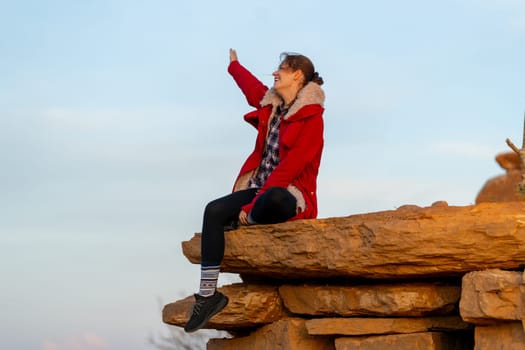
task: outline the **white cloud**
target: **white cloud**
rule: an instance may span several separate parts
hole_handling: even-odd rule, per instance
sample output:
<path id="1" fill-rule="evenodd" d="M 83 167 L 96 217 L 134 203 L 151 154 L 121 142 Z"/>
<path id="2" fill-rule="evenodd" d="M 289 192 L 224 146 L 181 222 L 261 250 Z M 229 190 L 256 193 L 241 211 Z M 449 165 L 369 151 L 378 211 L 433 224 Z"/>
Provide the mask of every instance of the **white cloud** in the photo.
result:
<path id="1" fill-rule="evenodd" d="M 470 3 L 477 7 L 481 7 L 490 11 L 493 13 L 496 11 L 502 13 L 506 16 L 508 26 L 511 30 L 520 32 L 521 33 L 525 33 L 525 3 L 521 0 L 500 0 L 496 1 L 492 0 L 471 0 Z"/>
<path id="2" fill-rule="evenodd" d="M 75 109 L 60 107 L 56 107 L 45 110 L 42 114 L 44 118 L 51 126 L 61 128 L 84 129 L 119 129 L 136 127 L 141 128 L 146 128 L 150 125 L 158 123 L 159 119 L 183 119 L 179 117 L 186 114 L 190 111 L 162 109 L 160 108 L 147 110 L 109 109 Z"/>
<path id="3" fill-rule="evenodd" d="M 458 157 L 462 157 L 474 159 L 483 159 L 492 160 L 494 157 L 494 149 L 493 145 L 485 145 L 464 141 L 443 141 L 435 143 L 430 146 L 430 150 L 435 153 L 440 155 Z"/>
<path id="4" fill-rule="evenodd" d="M 171 147 L 175 144 L 185 147 L 208 147 L 212 143 L 222 147 L 238 143 L 238 139 L 243 140 L 253 135 L 246 131 L 247 125 L 241 120 L 242 112 L 232 117 L 233 112 L 227 109 L 213 108 L 212 106 L 180 107 L 169 106 L 142 109 L 79 109 L 56 107 L 38 113 L 38 118 L 42 121 L 48 135 L 55 135 L 59 138 L 69 141 L 73 145 L 82 146 L 92 149 L 99 145 L 107 146 L 108 143 L 127 146 L 135 144 L 142 146 L 146 144 L 163 144 Z"/>
<path id="5" fill-rule="evenodd" d="M 483 5 L 485 7 L 489 7 L 495 9 L 509 10 L 514 12 L 517 11 L 521 10 L 525 10 L 525 5 L 522 0 L 500 0 L 496 1 L 492 0 L 471 0 L 472 3 L 479 4 Z"/>
<path id="6" fill-rule="evenodd" d="M 165 130 L 166 127 L 174 127 L 180 130 L 184 127 L 201 124 L 205 120 L 205 125 L 226 124 L 230 122 L 238 123 L 242 121 L 241 115 L 249 109 L 238 109 L 236 117 L 223 118 L 233 113 L 230 109 L 222 109 L 212 105 L 190 106 L 177 106 L 169 105 L 150 107 L 141 109 L 117 108 L 70 108 L 58 106 L 41 111 L 34 112 L 42 117 L 51 127 L 81 129 L 117 129 L 136 128 L 146 132 L 155 129 Z"/>
<path id="7" fill-rule="evenodd" d="M 319 183 L 319 217 L 333 217 L 361 213 L 389 210 L 393 210 L 404 205 L 411 204 L 426 207 L 437 201 L 445 201 L 452 205 L 471 205 L 480 186 L 476 183 L 450 183 L 428 179 L 422 179 L 410 177 L 400 178 L 392 178 L 385 172 L 384 176 L 376 175 L 365 178 L 333 178 Z"/>
<path id="8" fill-rule="evenodd" d="M 525 8 L 523 7 L 523 3 L 520 11 L 516 11 L 511 18 L 509 22 L 511 28 L 521 33 L 525 33 Z"/>
<path id="9" fill-rule="evenodd" d="M 58 340 L 51 340 L 47 339 L 43 341 L 41 350 L 104 350 L 109 349 L 108 342 L 103 338 L 93 333 L 88 332 L 80 335 L 71 337 L 66 339 Z"/>

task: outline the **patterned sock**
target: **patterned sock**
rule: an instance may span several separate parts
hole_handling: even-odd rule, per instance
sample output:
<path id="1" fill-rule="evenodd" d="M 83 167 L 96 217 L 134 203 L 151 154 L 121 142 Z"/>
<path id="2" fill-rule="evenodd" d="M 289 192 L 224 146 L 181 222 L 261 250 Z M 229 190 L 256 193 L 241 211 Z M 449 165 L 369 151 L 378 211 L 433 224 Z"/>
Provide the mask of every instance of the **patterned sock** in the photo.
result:
<path id="1" fill-rule="evenodd" d="M 205 297 L 208 297 L 213 295 L 216 289 L 220 268 L 220 266 L 201 266 L 201 270 L 200 289 L 198 294 Z"/>

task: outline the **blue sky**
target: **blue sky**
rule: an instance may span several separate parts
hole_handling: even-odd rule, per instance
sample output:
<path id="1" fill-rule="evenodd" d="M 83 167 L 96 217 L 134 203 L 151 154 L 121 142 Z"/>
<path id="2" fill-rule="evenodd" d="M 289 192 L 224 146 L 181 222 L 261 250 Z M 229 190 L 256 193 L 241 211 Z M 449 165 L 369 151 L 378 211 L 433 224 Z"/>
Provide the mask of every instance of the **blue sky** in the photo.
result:
<path id="1" fill-rule="evenodd" d="M 183 258 L 179 244 L 200 230 L 202 210 L 206 202 L 229 192 L 240 165 L 253 146 L 255 133 L 241 118 L 250 108 L 226 71 L 229 47 L 236 48 L 240 61 L 269 86 L 282 51 L 300 52 L 312 58 L 326 85 L 325 148 L 319 179 L 319 217 L 329 217 L 393 209 L 405 204 L 427 206 L 440 199 L 455 205 L 470 205 L 486 180 L 503 172 L 494 161 L 494 155 L 507 150 L 506 137 L 521 145 L 524 111 L 525 4 L 520 0 L 400 1 L 266 1 L 262 2 L 228 1 L 24 1 L 0 1 L 0 210 L 1 301 L 0 348 L 24 350 L 149 349 L 147 336 L 164 332 L 159 304 L 173 301 L 196 291 L 199 269 Z"/>

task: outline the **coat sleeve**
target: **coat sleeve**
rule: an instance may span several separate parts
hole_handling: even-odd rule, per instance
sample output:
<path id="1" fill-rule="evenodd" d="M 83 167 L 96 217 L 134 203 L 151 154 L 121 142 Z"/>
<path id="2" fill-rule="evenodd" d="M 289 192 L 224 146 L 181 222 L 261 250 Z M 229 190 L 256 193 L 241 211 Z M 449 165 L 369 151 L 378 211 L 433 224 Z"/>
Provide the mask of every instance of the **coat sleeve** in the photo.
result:
<path id="1" fill-rule="evenodd" d="M 256 108 L 261 108 L 260 103 L 266 92 L 268 88 L 244 67 L 237 61 L 232 61 L 228 67 L 228 71 L 232 76 L 239 87 L 245 96 L 247 100 L 248 104 Z"/>
<path id="2" fill-rule="evenodd" d="M 288 185 L 292 184 L 309 163 L 313 161 L 317 154 L 322 151 L 323 145 L 323 122 L 322 115 L 320 114 L 306 120 L 301 131 L 292 147 L 288 152 L 285 159 L 282 159 L 278 166 L 272 172 L 267 179 L 264 185 L 253 200 L 242 208 L 246 213 L 249 213 L 257 199 L 269 188 L 277 186 L 286 188 Z"/>

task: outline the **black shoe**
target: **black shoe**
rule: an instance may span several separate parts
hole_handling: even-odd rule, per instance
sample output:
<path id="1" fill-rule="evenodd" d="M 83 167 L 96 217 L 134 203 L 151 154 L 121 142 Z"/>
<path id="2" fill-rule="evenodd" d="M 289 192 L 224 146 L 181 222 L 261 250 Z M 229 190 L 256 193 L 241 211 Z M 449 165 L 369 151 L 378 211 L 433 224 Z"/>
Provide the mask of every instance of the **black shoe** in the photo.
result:
<path id="1" fill-rule="evenodd" d="M 216 290 L 213 295 L 209 297 L 204 297 L 197 294 L 194 295 L 196 300 L 192 310 L 192 314 L 185 326 L 184 329 L 187 333 L 193 332 L 204 327 L 213 316 L 221 311 L 228 303 L 228 298 L 221 293 Z"/>

